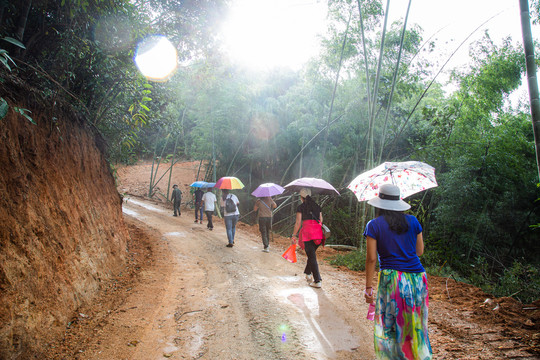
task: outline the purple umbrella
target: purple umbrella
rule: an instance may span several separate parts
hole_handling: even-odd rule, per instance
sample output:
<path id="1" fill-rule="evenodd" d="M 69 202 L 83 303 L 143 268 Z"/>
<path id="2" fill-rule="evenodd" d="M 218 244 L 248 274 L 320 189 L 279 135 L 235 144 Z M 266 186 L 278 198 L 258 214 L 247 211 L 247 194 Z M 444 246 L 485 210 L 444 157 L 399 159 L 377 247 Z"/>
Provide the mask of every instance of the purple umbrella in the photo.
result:
<path id="1" fill-rule="evenodd" d="M 267 197 L 282 194 L 285 190 L 284 188 L 279 185 L 272 183 L 264 183 L 257 187 L 251 194 L 252 195 L 256 197 Z"/>
<path id="2" fill-rule="evenodd" d="M 311 188 L 312 193 L 316 194 L 339 195 L 339 192 L 329 183 L 322 179 L 305 177 L 297 179 L 286 185 L 285 184 L 285 189 L 292 192 L 297 192 L 304 188 Z"/>

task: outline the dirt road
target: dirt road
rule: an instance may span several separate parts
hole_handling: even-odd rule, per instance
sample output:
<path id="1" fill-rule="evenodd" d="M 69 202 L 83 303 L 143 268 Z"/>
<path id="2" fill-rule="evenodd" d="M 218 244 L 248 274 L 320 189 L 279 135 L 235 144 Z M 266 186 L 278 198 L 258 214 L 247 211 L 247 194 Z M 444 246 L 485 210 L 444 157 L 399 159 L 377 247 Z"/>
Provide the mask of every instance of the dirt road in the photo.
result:
<path id="1" fill-rule="evenodd" d="M 373 359 L 372 338 L 372 323 L 365 319 L 367 307 L 359 293 L 360 286 L 348 278 L 348 274 L 322 264 L 323 289 L 315 289 L 308 286 L 303 275 L 305 255 L 298 253 L 298 263 L 292 264 L 282 258 L 283 249 L 271 248 L 270 253 L 263 253 L 260 238 L 238 226 L 234 248 L 226 248 L 226 236 L 223 222 L 218 220 L 213 231 L 207 230 L 205 224 L 194 224 L 191 211 L 179 217 L 172 217 L 171 211 L 153 203 L 134 198 L 125 198 L 124 215 L 133 217 L 159 231 L 162 241 L 158 264 L 143 272 L 142 281 L 135 286 L 120 309 L 110 316 L 107 325 L 98 332 L 107 334 L 105 340 L 84 352 L 87 359 L 285 359 Z"/>
<path id="2" fill-rule="evenodd" d="M 135 360 L 170 359 L 373 359 L 372 324 L 364 318 L 368 308 L 361 297 L 364 273 L 329 267 L 321 259 L 335 255 L 337 251 L 326 248 L 318 250 L 323 282 L 322 290 L 308 287 L 302 275 L 305 258 L 302 252 L 298 252 L 298 263 L 292 265 L 280 257 L 290 240 L 274 235 L 270 253 L 263 253 L 257 228 L 239 222 L 235 248 L 226 248 L 226 235 L 222 220 L 216 220 L 214 231 L 207 231 L 205 224 L 193 224 L 193 210 L 183 210 L 182 217 L 172 217 L 172 206 L 141 199 L 147 193 L 152 164 L 142 164 L 118 169 L 120 193 L 124 194 L 124 218 L 131 234 L 125 271 L 103 284 L 103 292 L 88 306 L 78 310 L 67 326 L 63 339 L 47 346 L 50 359 Z M 539 301 L 526 306 L 511 298 L 494 298 L 479 289 L 449 277 L 439 277 L 429 274 L 430 297 L 429 332 L 435 359 L 485 360 L 506 359 L 539 359 Z M 190 182 L 197 177 L 199 163 L 188 162 L 175 165 L 173 180 L 188 195 Z"/>

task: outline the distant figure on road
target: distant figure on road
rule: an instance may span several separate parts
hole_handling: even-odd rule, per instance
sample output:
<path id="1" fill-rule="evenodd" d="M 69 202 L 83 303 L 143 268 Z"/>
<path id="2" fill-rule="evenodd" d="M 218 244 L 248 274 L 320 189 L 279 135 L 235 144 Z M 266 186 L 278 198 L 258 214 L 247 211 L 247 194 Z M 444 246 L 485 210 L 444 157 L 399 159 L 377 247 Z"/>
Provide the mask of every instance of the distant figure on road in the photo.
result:
<path id="1" fill-rule="evenodd" d="M 276 209 L 277 205 L 272 199 L 271 197 L 263 197 L 256 200 L 254 207 L 254 211 L 258 212 L 258 216 L 259 230 L 261 234 L 263 245 L 263 252 L 269 252 L 269 237 L 272 226 L 272 209 Z"/>
<path id="2" fill-rule="evenodd" d="M 221 189 L 223 193 L 220 206 L 224 208 L 224 219 L 228 240 L 227 247 L 233 247 L 236 227 L 240 214 L 238 209 L 239 201 L 236 195 L 229 193 L 229 190 L 225 189 Z M 228 202 L 235 205 L 228 205 Z"/>
<path id="3" fill-rule="evenodd" d="M 203 194 L 202 201 L 202 205 L 206 214 L 208 222 L 207 227 L 209 230 L 213 230 L 213 225 L 212 218 L 215 208 L 215 204 L 217 200 L 216 196 L 212 193 L 212 189 L 211 188 L 207 188 L 207 192 Z"/>
<path id="4" fill-rule="evenodd" d="M 201 225 L 203 221 L 203 213 L 204 209 L 202 205 L 202 198 L 204 194 L 204 193 L 201 188 L 197 188 L 194 193 L 195 213 L 195 221 L 193 222 L 197 223 L 199 221 Z M 199 219 L 198 218 L 199 213 L 200 215 Z"/>
<path id="5" fill-rule="evenodd" d="M 302 204 L 297 207 L 296 220 L 292 236 L 292 243 L 296 245 L 298 237 L 299 246 L 305 250 L 308 260 L 304 272 L 309 286 L 316 288 L 321 288 L 322 279 L 320 274 L 316 255 L 316 251 L 321 244 L 324 246 L 325 238 L 322 230 L 323 216 L 320 206 L 312 199 L 310 188 L 302 188 L 299 193 L 301 198 Z"/>
<path id="6" fill-rule="evenodd" d="M 180 189 L 179 190 L 178 185 L 174 184 L 173 186 L 173 190 L 171 198 L 171 200 L 173 203 L 174 212 L 173 216 L 177 216 L 182 214 L 180 209 L 182 193 Z"/>
<path id="7" fill-rule="evenodd" d="M 371 199 L 368 203 L 376 208 L 376 217 L 368 222 L 364 234 L 367 240 L 366 255 L 366 281 L 365 298 L 367 303 L 375 303 L 374 346 L 377 359 L 419 359 L 424 360 L 433 359 L 428 333 L 428 286 L 426 274 L 419 258 L 424 250 L 422 228 L 416 217 L 402 213 L 411 207 L 400 198 L 400 188 L 391 184 L 383 184 L 379 190 L 379 196 Z M 375 300 L 372 285 L 377 255 L 380 262 L 379 281 Z"/>

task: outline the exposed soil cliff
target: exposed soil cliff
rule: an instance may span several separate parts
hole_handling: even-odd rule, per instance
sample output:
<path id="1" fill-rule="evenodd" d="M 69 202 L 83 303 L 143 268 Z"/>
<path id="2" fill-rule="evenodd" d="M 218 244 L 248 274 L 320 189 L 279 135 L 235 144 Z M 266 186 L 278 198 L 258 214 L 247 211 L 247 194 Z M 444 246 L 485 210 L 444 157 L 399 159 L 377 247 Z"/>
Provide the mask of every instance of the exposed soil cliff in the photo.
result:
<path id="1" fill-rule="evenodd" d="M 121 272 L 125 265 L 128 234 L 122 217 L 121 202 L 108 163 L 99 147 L 100 139 L 80 117 L 54 100 L 42 100 L 39 93 L 21 85 L 6 81 L 0 87 L 0 96 L 8 101 L 10 108 L 7 116 L 0 121 L 0 297 L 0 359 L 40 357 L 39 350 L 62 333 L 76 310 L 92 301 L 97 292 L 107 280 Z M 12 110 L 14 106 L 30 110 L 36 126 Z"/>

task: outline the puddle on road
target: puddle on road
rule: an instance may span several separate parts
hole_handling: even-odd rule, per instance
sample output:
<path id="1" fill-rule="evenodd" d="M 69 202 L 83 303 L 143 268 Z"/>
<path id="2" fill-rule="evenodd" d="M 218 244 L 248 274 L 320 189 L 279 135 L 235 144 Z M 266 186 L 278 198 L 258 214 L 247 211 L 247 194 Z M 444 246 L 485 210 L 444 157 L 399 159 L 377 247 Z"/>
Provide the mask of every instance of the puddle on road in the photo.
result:
<path id="1" fill-rule="evenodd" d="M 359 342 L 351 328 L 342 317 L 344 313 L 340 313 L 335 306 L 325 294 L 323 289 L 314 289 L 307 287 L 298 287 L 298 288 L 282 290 L 279 295 L 283 302 L 294 305 L 297 309 L 303 315 L 303 319 L 292 325 L 302 337 L 302 341 L 309 351 L 312 353 L 324 354 L 325 358 L 330 358 L 335 356 L 336 352 L 341 351 L 348 351 L 359 346 Z"/>
<path id="2" fill-rule="evenodd" d="M 204 342 L 204 337 L 205 335 L 202 328 L 199 324 L 195 324 L 190 330 L 192 331 L 193 335 L 191 339 L 189 352 L 193 357 L 194 358 L 199 358 L 200 356 L 199 357 L 200 350 Z"/>
<path id="3" fill-rule="evenodd" d="M 178 237 L 185 237 L 186 235 L 186 233 L 182 232 L 171 232 L 169 233 L 162 234 L 165 236 Z"/>
<path id="4" fill-rule="evenodd" d="M 168 213 L 168 211 L 152 206 L 140 201 L 136 200 L 132 198 L 128 198 L 124 201 L 126 201 L 126 203 L 131 203 L 139 206 L 151 211 L 162 213 Z"/>
<path id="5" fill-rule="evenodd" d="M 123 208 L 122 209 L 123 213 L 124 213 L 129 216 L 135 217 L 138 216 L 138 213 L 135 211 L 129 209 Z"/>

